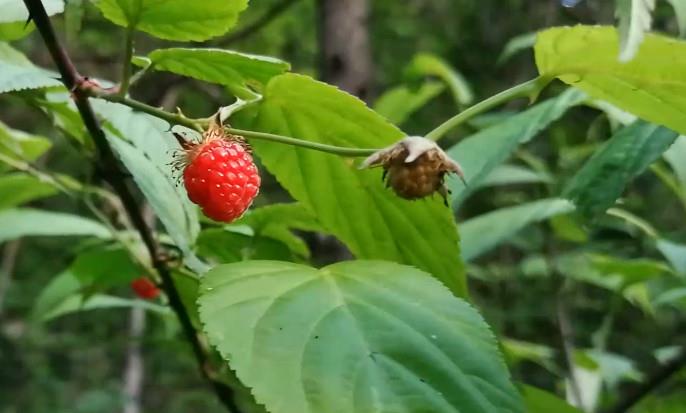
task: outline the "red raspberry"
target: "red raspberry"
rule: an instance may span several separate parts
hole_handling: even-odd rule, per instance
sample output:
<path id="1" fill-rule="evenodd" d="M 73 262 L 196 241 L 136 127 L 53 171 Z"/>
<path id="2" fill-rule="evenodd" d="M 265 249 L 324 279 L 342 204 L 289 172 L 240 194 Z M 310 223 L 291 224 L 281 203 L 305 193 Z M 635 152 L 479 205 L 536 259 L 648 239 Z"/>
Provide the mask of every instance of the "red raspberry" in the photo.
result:
<path id="1" fill-rule="evenodd" d="M 258 193 L 260 182 L 260 176 L 247 146 L 240 137 L 224 135 L 223 131 L 219 132 L 217 128 L 211 128 L 205 135 L 204 142 L 189 150 L 187 156 L 187 165 L 183 173 L 184 183 L 190 200 L 200 206 L 204 214 L 214 220 L 224 222 L 232 222 L 241 216 L 248 208 Z"/>
<path id="2" fill-rule="evenodd" d="M 154 299 L 159 296 L 160 291 L 154 283 L 148 278 L 143 276 L 135 279 L 130 284 L 132 289 L 139 298 L 146 299 Z"/>

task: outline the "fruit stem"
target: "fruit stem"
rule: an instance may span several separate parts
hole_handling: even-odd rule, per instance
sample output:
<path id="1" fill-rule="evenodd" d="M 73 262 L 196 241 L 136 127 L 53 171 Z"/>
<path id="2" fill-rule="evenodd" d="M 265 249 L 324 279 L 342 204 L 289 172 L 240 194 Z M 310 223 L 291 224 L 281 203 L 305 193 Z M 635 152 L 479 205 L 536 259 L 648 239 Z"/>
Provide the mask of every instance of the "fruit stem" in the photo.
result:
<path id="1" fill-rule="evenodd" d="M 342 147 L 314 142 L 291 137 L 262 132 L 253 131 L 230 128 L 226 128 L 226 131 L 231 134 L 240 135 L 246 138 L 264 140 L 311 149 L 346 157 L 359 157 L 368 156 L 379 150 L 372 148 L 354 148 Z M 110 93 L 104 90 L 96 90 L 88 89 L 90 95 L 96 97 L 112 102 L 123 104 L 137 110 L 165 120 L 170 123 L 185 126 L 195 130 L 202 131 L 204 127 L 208 126 L 211 118 L 193 119 L 187 117 L 181 114 L 171 113 L 130 98 L 116 94 Z"/>
<path id="2" fill-rule="evenodd" d="M 270 141 L 319 151 L 334 154 L 345 157 L 359 157 L 368 156 L 378 151 L 378 149 L 338 147 L 337 146 L 324 144 L 275 134 L 230 128 L 225 128 L 226 132 L 236 135 L 239 135 L 247 138 Z"/>
<path id="3" fill-rule="evenodd" d="M 460 125 L 473 117 L 493 108 L 510 100 L 522 97 L 528 97 L 533 101 L 541 90 L 549 83 L 550 79 L 546 77 L 538 77 L 510 88 L 486 99 L 468 108 L 449 119 L 427 134 L 425 138 L 436 141 L 443 137 L 446 133 Z"/>

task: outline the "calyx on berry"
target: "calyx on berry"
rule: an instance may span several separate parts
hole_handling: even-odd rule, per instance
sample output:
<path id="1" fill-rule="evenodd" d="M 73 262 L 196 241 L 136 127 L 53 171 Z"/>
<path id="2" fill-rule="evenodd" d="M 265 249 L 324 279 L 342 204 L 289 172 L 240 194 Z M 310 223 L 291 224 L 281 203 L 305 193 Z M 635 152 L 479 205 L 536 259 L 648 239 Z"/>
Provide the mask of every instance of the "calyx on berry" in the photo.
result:
<path id="1" fill-rule="evenodd" d="M 384 170 L 383 177 L 387 187 L 390 186 L 399 197 L 412 200 L 422 198 L 437 192 L 442 196 L 445 204 L 447 205 L 447 196 L 449 192 L 444 183 L 445 175 L 449 173 L 456 173 L 466 185 L 463 172 L 459 164 L 450 158 L 434 141 L 418 136 L 410 136 L 386 148 L 379 150 L 370 156 L 361 164 L 360 169 L 382 166 Z"/>

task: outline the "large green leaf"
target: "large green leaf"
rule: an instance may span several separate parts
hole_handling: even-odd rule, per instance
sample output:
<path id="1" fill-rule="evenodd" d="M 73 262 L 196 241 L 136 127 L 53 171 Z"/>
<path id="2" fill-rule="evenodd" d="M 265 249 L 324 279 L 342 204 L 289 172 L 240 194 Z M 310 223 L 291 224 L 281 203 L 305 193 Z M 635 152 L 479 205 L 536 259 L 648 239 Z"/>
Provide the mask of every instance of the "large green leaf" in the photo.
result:
<path id="1" fill-rule="evenodd" d="M 581 103 L 584 98 L 583 94 L 574 90 L 569 90 L 557 97 L 541 103 L 519 114 L 510 117 L 505 121 L 483 130 L 465 139 L 447 151 L 448 155 L 460 163 L 462 167 L 469 186 L 465 187 L 457 180 L 448 180 L 448 185 L 453 192 L 454 206 L 458 206 L 475 188 L 479 187 L 498 166 L 503 163 L 518 146 L 530 140 L 551 123 L 558 119 L 571 107 Z"/>
<path id="2" fill-rule="evenodd" d="M 558 413 L 583 413 L 576 408 L 571 406 L 561 399 L 552 394 L 532 386 L 524 385 L 522 388 L 522 392 L 524 399 L 527 413 L 549 413 L 553 412 Z"/>
<path id="3" fill-rule="evenodd" d="M 619 51 L 619 42 L 616 30 L 612 27 L 576 26 L 572 28 L 555 28 L 539 33 L 535 49 L 536 61 L 540 75 L 555 77 L 584 91 L 593 97 L 605 100 L 618 107 L 649 121 L 666 126 L 682 133 L 686 132 L 686 42 L 648 33 L 635 58 L 627 63 L 620 63 L 616 57 Z"/>
<path id="4" fill-rule="evenodd" d="M 44 182 L 33 176 L 23 173 L 12 173 L 0 176 L 0 209 L 16 206 L 38 199 L 50 196 L 57 193 L 55 186 L 48 182 Z"/>
<path id="5" fill-rule="evenodd" d="M 614 204 L 616 199 L 620 196 L 628 182 L 641 173 L 667 149 L 677 137 L 677 133 L 663 127 L 640 121 L 618 131 L 606 144 L 593 155 L 569 183 L 563 193 L 564 197 L 573 201 L 577 206 L 579 212 L 587 216 L 592 216 L 606 210 Z"/>
<path id="6" fill-rule="evenodd" d="M 382 184 L 380 169 L 359 171 L 352 160 L 312 150 L 254 140 L 254 149 L 264 164 L 297 201 L 310 210 L 325 229 L 343 241 L 357 257 L 390 260 L 413 265 L 429 272 L 442 281 L 458 295 L 464 295 L 466 290 L 463 267 L 459 257 L 459 244 L 457 230 L 450 210 L 443 205 L 439 197 L 410 201 L 399 198 Z M 249 129 L 277 133 L 311 141 L 350 147 L 382 148 L 404 137 L 403 133 L 365 106 L 360 100 L 333 87 L 301 75 L 285 74 L 271 79 L 255 117 L 241 122 Z"/>
<path id="7" fill-rule="evenodd" d="M 203 41 L 225 33 L 234 26 L 240 13 L 247 7 L 248 0 L 209 0 L 199 1 L 175 0 L 97 0 L 97 5 L 106 18 L 119 25 L 127 27 L 132 27 L 163 39 L 185 41 Z"/>
<path id="8" fill-rule="evenodd" d="M 33 66 L 20 65 L 15 63 L 0 62 L 0 93 L 30 89 L 35 89 L 51 87 L 61 87 L 62 84 L 57 73 L 52 72 Z"/>
<path id="9" fill-rule="evenodd" d="M 173 158 L 174 151 L 180 148 L 178 144 L 169 131 L 169 126 L 166 122 L 148 115 L 136 112 L 122 105 L 95 100 L 93 102 L 95 110 L 109 122 L 116 132 L 105 130 L 108 141 L 131 174 L 176 245 L 188 256 L 192 255 L 191 247 L 199 231 L 199 225 L 195 206 L 191 204 L 182 185 L 178 185 L 169 165 Z"/>
<path id="10" fill-rule="evenodd" d="M 464 222 L 460 226 L 462 238 L 462 253 L 464 261 L 470 261 L 513 236 L 520 230 L 532 223 L 545 220 L 553 216 L 570 212 L 574 210 L 574 205 L 567 200 L 553 198 L 533 202 L 512 207 L 504 208 L 480 215 Z"/>
<path id="11" fill-rule="evenodd" d="M 199 302 L 200 317 L 210 341 L 228 361 L 243 383 L 252 388 L 254 396 L 272 413 L 445 412 L 523 412 L 523 407 L 498 351 L 495 339 L 484 321 L 476 311 L 427 274 L 410 267 L 380 261 L 354 261 L 339 263 L 319 270 L 298 264 L 269 261 L 251 261 L 219 266 L 209 271 L 202 279 Z"/>
<path id="12" fill-rule="evenodd" d="M 290 65 L 286 62 L 270 57 L 247 54 L 229 50 L 215 49 L 171 48 L 155 50 L 148 56 L 156 70 L 163 70 L 205 81 L 230 86 L 244 87 L 248 84 L 265 84 L 273 77 L 289 70 Z"/>
<path id="13" fill-rule="evenodd" d="M 378 98 L 374 105 L 374 110 L 393 123 L 399 125 L 406 121 L 412 114 L 424 106 L 431 100 L 441 93 L 445 88 L 442 83 L 434 81 L 427 81 L 417 88 L 413 88 L 405 85 L 396 87 L 387 91 Z"/>
<path id="14" fill-rule="evenodd" d="M 108 238 L 112 235 L 109 230 L 101 224 L 95 221 L 75 215 L 24 208 L 0 210 L 0 242 L 11 240 L 26 236 L 92 236 L 100 238 Z"/>
<path id="15" fill-rule="evenodd" d="M 28 12 L 24 3 L 20 0 L 0 0 L 0 9 L 2 12 L 0 15 L 0 40 L 15 40 L 23 37 L 32 32 L 35 27 L 34 23 L 27 24 L 28 16 Z M 64 2 L 61 0 L 43 0 L 42 3 L 48 15 L 51 16 L 60 13 L 64 10 Z"/>
<path id="16" fill-rule="evenodd" d="M 620 48 L 619 60 L 622 62 L 628 62 L 635 56 L 644 38 L 646 32 L 651 29 L 652 21 L 652 13 L 655 7 L 655 0 L 616 0 L 616 14 L 619 20 Z"/>

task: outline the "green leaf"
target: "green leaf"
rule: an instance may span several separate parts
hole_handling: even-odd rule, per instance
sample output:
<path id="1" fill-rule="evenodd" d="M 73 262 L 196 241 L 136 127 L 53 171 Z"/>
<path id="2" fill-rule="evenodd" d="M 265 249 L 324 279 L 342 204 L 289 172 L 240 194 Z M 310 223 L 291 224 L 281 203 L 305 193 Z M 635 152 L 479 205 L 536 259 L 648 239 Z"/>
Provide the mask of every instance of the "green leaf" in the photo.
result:
<path id="1" fill-rule="evenodd" d="M 116 309 L 136 307 L 140 307 L 163 315 L 170 314 L 170 309 L 165 306 L 137 299 L 129 299 L 103 294 L 97 294 L 86 296 L 76 294 L 68 297 L 57 306 L 50 311 L 42 315 L 39 320 L 43 322 L 51 321 L 59 317 L 79 312 L 103 309 Z"/>
<path id="2" fill-rule="evenodd" d="M 666 0 L 671 4 L 674 9 L 676 16 L 677 24 L 679 28 L 679 32 L 681 37 L 686 36 L 686 1 L 682 0 Z"/>
<path id="3" fill-rule="evenodd" d="M 664 152 L 664 157 L 671 167 L 679 181 L 685 192 L 686 190 L 686 162 L 683 161 L 686 159 L 686 136 L 679 136 L 670 148 Z"/>
<path id="4" fill-rule="evenodd" d="M 0 14 L 0 23 L 15 22 L 20 22 L 24 23 L 28 20 L 29 14 L 24 2 L 20 0 L 0 0 L 0 10 L 2 10 L 2 14 Z M 50 16 L 57 14 L 62 13 L 64 9 L 64 0 L 41 0 L 41 2 L 46 11 L 47 15 Z"/>
<path id="5" fill-rule="evenodd" d="M 645 258 L 631 259 L 624 259 L 598 254 L 588 254 L 592 268 L 601 274 L 605 279 L 608 285 L 614 285 L 613 289 L 623 289 L 631 285 L 637 284 L 670 273 L 670 268 L 663 262 Z"/>
<path id="6" fill-rule="evenodd" d="M 412 61 L 405 71 L 406 78 L 411 81 L 415 81 L 418 79 L 429 76 L 434 76 L 440 78 L 450 89 L 456 102 L 460 105 L 470 105 L 475 97 L 470 87 L 463 75 L 453 68 L 445 61 L 439 57 L 428 53 L 420 53 L 414 57 Z"/>
<path id="7" fill-rule="evenodd" d="M 508 364 L 513 365 L 525 360 L 538 364 L 551 371 L 555 371 L 556 367 L 554 362 L 555 354 L 555 350 L 552 348 L 544 345 L 518 340 L 503 338 L 501 341 L 502 346 L 507 356 Z"/>
<path id="8" fill-rule="evenodd" d="M 493 335 L 479 314 L 465 302 L 455 297 L 443 286 L 427 274 L 410 267 L 380 261 L 352 261 L 335 264 L 319 270 L 302 265 L 269 261 L 254 261 L 219 266 L 209 271 L 202 279 L 199 302 L 200 316 L 209 340 L 229 362 L 243 383 L 252 388 L 257 401 L 273 413 L 382 412 L 495 412 L 523 412 L 521 402 L 501 358 Z"/>
<path id="9" fill-rule="evenodd" d="M 242 218 L 235 222 L 236 225 L 247 225 L 251 227 L 253 231 L 253 237 L 257 239 L 262 238 L 266 238 L 278 241 L 284 244 L 294 253 L 302 257 L 309 257 L 310 253 L 309 249 L 303 240 L 292 232 L 293 229 L 311 232 L 326 232 L 317 221 L 315 216 L 303 206 L 296 203 L 290 204 L 274 204 L 248 211 Z"/>
<path id="10" fill-rule="evenodd" d="M 582 411 L 569 405 L 565 401 L 550 393 L 534 387 L 526 385 L 521 387 L 527 413 L 548 413 L 552 412 L 559 413 L 582 413 Z"/>
<path id="11" fill-rule="evenodd" d="M 96 292 L 104 291 L 112 287 L 126 284 L 143 273 L 142 269 L 134 263 L 128 253 L 120 247 L 114 247 L 105 245 L 80 252 L 70 266 L 52 279 L 41 292 L 36 301 L 33 311 L 33 319 L 40 321 L 45 321 L 54 316 L 64 314 L 66 308 L 70 312 L 75 311 Z"/>
<path id="12" fill-rule="evenodd" d="M 110 144 L 131 174 L 174 242 L 187 257 L 192 256 L 191 246 L 200 230 L 195 206 L 191 204 L 182 185 L 178 185 L 169 164 L 173 159 L 173 153 L 181 147 L 171 134 L 169 126 L 166 122 L 148 115 L 132 111 L 127 107 L 98 100 L 93 100 L 94 108 L 116 130 L 116 134 L 106 129 L 106 135 Z"/>
<path id="13" fill-rule="evenodd" d="M 466 291 L 464 273 L 459 257 L 459 241 L 452 214 L 437 197 L 414 201 L 401 200 L 382 184 L 380 169 L 359 171 L 352 160 L 307 149 L 261 141 L 253 141 L 255 151 L 267 168 L 290 193 L 297 200 L 312 213 L 326 230 L 342 240 L 357 257 L 389 260 L 414 265 L 430 273 L 443 282 L 458 295 L 464 295 Z M 254 120 L 243 119 L 243 126 L 252 130 L 281 134 L 311 141 L 349 147 L 384 147 L 404 138 L 403 133 L 365 106 L 360 100 L 333 87 L 301 75 L 285 74 L 271 79 Z"/>
<path id="14" fill-rule="evenodd" d="M 549 175 L 541 172 L 534 171 L 528 168 L 522 166 L 505 164 L 497 167 L 482 181 L 480 187 L 521 184 L 542 183 L 551 183 L 553 178 Z"/>
<path id="15" fill-rule="evenodd" d="M 107 238 L 111 237 L 110 231 L 100 223 L 86 218 L 70 214 L 37 210 L 28 208 L 18 208 L 0 210 L 0 242 L 2 242 L 27 236 L 92 236 L 100 238 Z"/>
<path id="16" fill-rule="evenodd" d="M 532 33 L 527 33 L 516 36 L 509 40 L 506 44 L 497 60 L 496 64 L 500 65 L 506 62 L 512 57 L 522 51 L 533 47 L 536 41 L 537 32 L 530 32 Z"/>
<path id="17" fill-rule="evenodd" d="M 427 81 L 417 88 L 413 88 L 404 85 L 393 88 L 387 91 L 378 98 L 374 105 L 374 110 L 391 122 L 399 125 L 406 121 L 412 114 L 424 106 L 430 101 L 440 94 L 445 88 L 442 83 L 434 81 Z"/>
<path id="18" fill-rule="evenodd" d="M 0 209 L 16 206 L 38 199 L 54 195 L 59 191 L 50 183 L 44 182 L 33 176 L 23 173 L 12 173 L 0 176 Z"/>
<path id="19" fill-rule="evenodd" d="M 14 48 L 8 43 L 4 42 L 0 42 L 0 62 L 12 64 L 18 66 L 32 67 L 33 65 L 29 59 L 21 52 Z"/>
<path id="20" fill-rule="evenodd" d="M 633 59 L 636 55 L 643 40 L 646 32 L 650 30 L 652 23 L 652 13 L 655 7 L 655 0 L 616 0 L 616 15 L 619 20 L 620 48 L 619 61 L 625 63 Z"/>
<path id="21" fill-rule="evenodd" d="M 208 82 L 237 87 L 244 87 L 257 84 L 264 85 L 273 77 L 288 71 L 291 67 L 288 63 L 271 57 L 252 55 L 229 50 L 215 49 L 171 48 L 169 49 L 159 49 L 152 52 L 148 56 L 156 70 L 163 70 Z"/>
<path id="22" fill-rule="evenodd" d="M 502 164 L 519 145 L 530 140 L 551 123 L 558 119 L 570 108 L 581 103 L 584 98 L 583 94 L 574 90 L 568 90 L 559 96 L 541 103 L 519 114 L 510 117 L 504 122 L 480 131 L 473 135 L 464 139 L 447 151 L 449 156 L 460 163 L 469 186 L 465 187 L 457 180 L 448 180 L 447 184 L 453 193 L 453 206 L 458 207 L 498 166 Z"/>
<path id="23" fill-rule="evenodd" d="M 620 49 L 617 33 L 612 27 L 584 26 L 576 26 L 572 28 L 555 28 L 539 33 L 535 51 L 538 69 L 542 76 L 558 77 L 564 82 L 584 91 L 593 97 L 605 100 L 616 106 L 651 122 L 666 126 L 686 135 L 686 98 L 684 92 L 686 87 L 686 42 L 648 33 L 636 57 L 628 63 L 619 63 L 615 57 Z"/>
<path id="24" fill-rule="evenodd" d="M 2 10 L 2 14 L 0 14 L 0 40 L 10 41 L 19 39 L 31 33 L 35 28 L 33 22 L 27 25 L 28 16 L 28 12 L 24 3 L 20 0 L 0 0 L 0 10 Z M 61 13 L 64 9 L 64 2 L 61 0 L 42 0 L 43 5 L 49 17 L 50 16 Z"/>
<path id="25" fill-rule="evenodd" d="M 203 41 L 224 34 L 234 26 L 240 13 L 247 7 L 248 0 L 208 0 L 197 2 L 190 2 L 186 0 L 98 0 L 96 4 L 106 18 L 118 25 L 126 27 L 132 27 L 162 39 L 184 41 Z"/>
<path id="26" fill-rule="evenodd" d="M 659 239 L 656 243 L 656 247 L 669 262 L 676 273 L 686 277 L 686 245 L 677 243 L 664 239 Z"/>
<path id="27" fill-rule="evenodd" d="M 295 260 L 295 256 L 287 244 L 281 242 L 267 237 L 261 237 L 243 233 L 231 231 L 230 229 L 210 228 L 201 232 L 197 240 L 196 247 L 198 252 L 201 256 L 214 259 L 220 263 L 229 263 L 252 259 L 280 260 L 289 261 Z"/>
<path id="28" fill-rule="evenodd" d="M 570 181 L 563 192 L 564 197 L 573 201 L 582 215 L 589 217 L 605 211 L 613 205 L 628 183 L 634 178 L 639 175 L 671 145 L 678 135 L 669 129 L 641 121 L 637 121 L 633 124 L 618 131 L 601 149 L 597 150 L 576 175 Z"/>
<path id="29" fill-rule="evenodd" d="M 526 226 L 532 223 L 545 220 L 553 216 L 570 212 L 574 210 L 574 206 L 568 200 L 551 198 L 511 207 L 499 209 L 476 217 L 463 222 L 460 227 L 462 236 L 462 252 L 464 261 L 471 261 L 501 243 L 506 241 Z"/>
<path id="30" fill-rule="evenodd" d="M 53 144 L 45 137 L 34 135 L 30 135 L 24 132 L 10 128 L 0 121 L 0 154 L 19 160 L 31 161 L 35 160 L 45 153 Z"/>
<path id="31" fill-rule="evenodd" d="M 52 87 L 62 87 L 62 84 L 57 73 L 49 71 L 33 66 L 20 65 L 3 62 L 0 62 L 0 93 L 25 90 L 28 89 L 36 89 Z"/>

